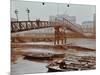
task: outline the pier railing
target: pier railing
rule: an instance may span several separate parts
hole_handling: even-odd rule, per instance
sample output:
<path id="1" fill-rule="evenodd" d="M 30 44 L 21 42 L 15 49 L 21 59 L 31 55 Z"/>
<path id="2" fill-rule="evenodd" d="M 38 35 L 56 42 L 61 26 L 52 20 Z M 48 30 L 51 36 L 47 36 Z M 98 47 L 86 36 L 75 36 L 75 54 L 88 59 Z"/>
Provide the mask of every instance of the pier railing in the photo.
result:
<path id="1" fill-rule="evenodd" d="M 57 19 L 56 17 L 55 21 L 12 21 L 11 24 L 11 32 L 15 32 L 26 31 L 36 29 L 46 28 L 58 26 L 66 28 L 68 30 L 70 30 L 77 33 L 83 34 L 83 32 L 81 28 L 72 23 L 68 20 L 64 18 L 61 18 L 64 20 Z"/>

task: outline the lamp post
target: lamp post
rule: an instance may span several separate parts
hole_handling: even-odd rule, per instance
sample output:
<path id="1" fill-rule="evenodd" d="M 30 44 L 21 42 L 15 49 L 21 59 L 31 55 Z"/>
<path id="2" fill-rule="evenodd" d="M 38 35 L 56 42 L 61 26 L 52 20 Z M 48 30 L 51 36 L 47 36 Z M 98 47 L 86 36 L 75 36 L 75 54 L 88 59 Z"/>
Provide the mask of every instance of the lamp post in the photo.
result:
<path id="1" fill-rule="evenodd" d="M 27 8 L 26 12 L 27 10 L 28 21 L 30 21 L 30 16 L 29 15 L 30 11 L 28 8 Z"/>
<path id="2" fill-rule="evenodd" d="M 17 20 L 18 22 L 18 10 L 16 8 L 15 12 Z"/>

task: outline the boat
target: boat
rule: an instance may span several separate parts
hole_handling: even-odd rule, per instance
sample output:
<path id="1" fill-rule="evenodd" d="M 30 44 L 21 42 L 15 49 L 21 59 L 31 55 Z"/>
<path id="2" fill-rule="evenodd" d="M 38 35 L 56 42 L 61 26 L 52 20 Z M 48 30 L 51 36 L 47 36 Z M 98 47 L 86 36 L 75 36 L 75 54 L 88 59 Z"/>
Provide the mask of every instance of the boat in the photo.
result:
<path id="1" fill-rule="evenodd" d="M 47 67 L 48 68 L 48 72 L 62 72 L 66 70 L 55 67 L 49 67 L 51 66 Z"/>
<path id="2" fill-rule="evenodd" d="M 73 68 L 73 66 L 69 64 L 65 64 L 62 69 L 60 66 L 60 64 L 52 65 L 51 64 L 47 66 L 48 70 L 48 72 L 58 72 L 71 71 L 75 71 L 79 70 L 79 67 L 75 67 L 75 65 Z"/>
<path id="3" fill-rule="evenodd" d="M 65 53 L 60 53 L 56 54 L 52 54 L 54 55 L 51 57 L 56 58 L 64 58 L 65 57 Z"/>
<path id="4" fill-rule="evenodd" d="M 24 59 L 33 60 L 33 59 L 46 60 L 52 60 L 52 55 L 48 55 L 40 54 L 35 55 L 37 54 L 26 54 L 25 56 L 24 54 Z"/>
<path id="5" fill-rule="evenodd" d="M 96 65 L 95 61 L 95 57 L 90 57 L 86 56 L 85 58 L 84 56 L 75 61 L 74 60 L 66 59 L 67 60 L 63 59 L 65 60 L 60 60 L 60 62 L 58 61 L 55 62 L 55 61 L 51 63 L 47 66 L 48 70 L 48 72 L 57 72 L 68 71 L 72 71 L 85 70 L 95 69 L 96 68 L 95 64 Z M 88 61 L 87 62 L 87 60 L 88 60 Z"/>
<path id="6" fill-rule="evenodd" d="M 64 58 L 65 54 L 63 53 L 59 54 L 47 53 L 49 54 L 43 53 L 36 53 L 38 54 L 32 53 L 27 53 L 29 54 L 26 53 L 22 56 L 24 56 L 24 59 L 28 59 L 31 60 L 35 59 L 44 60 L 53 60 L 55 58 Z"/>

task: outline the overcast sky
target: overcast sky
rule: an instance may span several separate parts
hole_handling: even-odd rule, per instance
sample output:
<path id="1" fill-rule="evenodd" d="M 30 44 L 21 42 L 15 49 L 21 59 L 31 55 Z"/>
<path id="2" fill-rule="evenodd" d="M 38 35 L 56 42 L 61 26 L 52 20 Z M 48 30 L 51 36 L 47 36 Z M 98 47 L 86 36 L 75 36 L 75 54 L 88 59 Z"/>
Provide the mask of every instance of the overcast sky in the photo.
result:
<path id="1" fill-rule="evenodd" d="M 30 10 L 30 18 L 31 20 L 35 20 L 39 18 L 42 20 L 49 20 L 49 16 L 52 15 L 57 15 L 57 9 L 58 7 L 59 11 L 58 13 L 61 14 L 67 14 L 71 16 L 76 16 L 76 22 L 80 24 L 84 21 L 92 21 L 93 19 L 93 14 L 94 14 L 96 10 L 94 5 L 77 5 L 71 4 L 69 8 L 68 8 L 66 4 L 62 4 L 61 2 L 61 4 L 53 3 L 45 3 L 44 7 L 41 2 L 37 2 L 25 1 L 11 1 L 11 18 L 16 18 L 16 16 L 14 12 L 16 8 L 19 12 L 18 11 L 19 20 L 27 20 L 27 16 L 26 9 L 29 8 Z"/>

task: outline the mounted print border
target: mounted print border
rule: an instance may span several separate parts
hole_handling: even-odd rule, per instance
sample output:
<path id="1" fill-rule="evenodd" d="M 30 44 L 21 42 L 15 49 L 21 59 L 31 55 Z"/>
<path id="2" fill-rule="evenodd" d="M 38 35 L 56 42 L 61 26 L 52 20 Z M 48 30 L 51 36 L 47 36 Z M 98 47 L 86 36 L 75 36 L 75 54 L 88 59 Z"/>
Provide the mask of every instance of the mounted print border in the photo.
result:
<path id="1" fill-rule="evenodd" d="M 58 72 L 78 71 L 87 70 L 95 70 L 96 68 L 96 6 L 94 5 L 88 5 L 60 3 L 39 2 L 31 1 L 17 1 L 11 0 L 11 73 L 12 75 L 19 74 L 28 74 L 39 73 Z"/>

